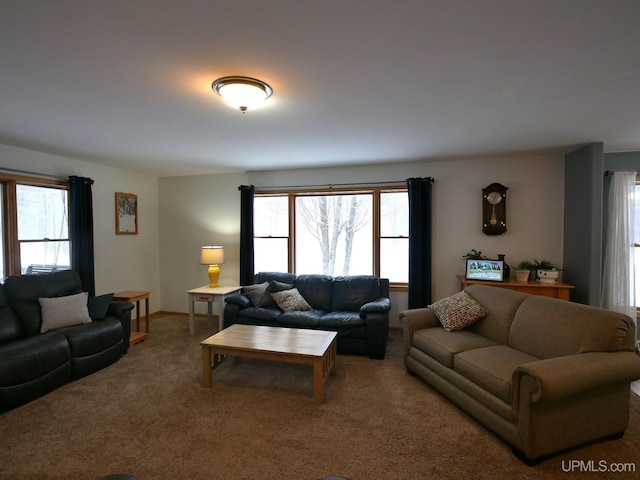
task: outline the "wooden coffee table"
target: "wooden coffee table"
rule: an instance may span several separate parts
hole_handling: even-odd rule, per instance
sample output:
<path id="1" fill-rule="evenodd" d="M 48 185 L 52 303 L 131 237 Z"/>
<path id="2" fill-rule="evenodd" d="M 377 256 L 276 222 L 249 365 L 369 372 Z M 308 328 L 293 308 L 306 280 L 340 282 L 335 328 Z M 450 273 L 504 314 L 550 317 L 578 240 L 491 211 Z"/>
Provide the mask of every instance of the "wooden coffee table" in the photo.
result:
<path id="1" fill-rule="evenodd" d="M 212 370 L 218 366 L 224 356 L 234 356 L 263 359 L 303 364 L 313 365 L 314 385 L 314 398 L 317 404 L 323 403 L 323 385 L 328 373 L 335 373 L 336 353 L 336 340 L 337 332 L 279 327 L 271 327 L 235 324 L 201 342 L 203 365 L 203 385 L 206 389 L 211 387 L 211 378 Z"/>

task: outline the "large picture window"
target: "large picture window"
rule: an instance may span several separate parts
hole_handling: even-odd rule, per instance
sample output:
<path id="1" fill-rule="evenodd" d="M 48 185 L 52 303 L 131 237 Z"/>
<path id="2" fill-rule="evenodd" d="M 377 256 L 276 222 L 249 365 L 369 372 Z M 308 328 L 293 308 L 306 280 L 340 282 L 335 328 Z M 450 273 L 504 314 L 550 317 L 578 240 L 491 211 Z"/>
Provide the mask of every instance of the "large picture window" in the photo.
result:
<path id="1" fill-rule="evenodd" d="M 10 275 L 42 272 L 70 268 L 69 203 L 67 182 L 51 181 L 6 175 L 0 175 L 2 236 L 0 273 L 2 280 Z"/>
<path id="2" fill-rule="evenodd" d="M 329 191 L 257 192 L 254 199 L 254 255 L 255 271 L 291 271 L 298 274 L 319 273 L 335 276 L 343 275 L 374 274 L 388 279 L 395 284 L 406 284 L 408 280 L 408 199 L 406 187 L 373 189 L 343 190 L 333 188 Z"/>

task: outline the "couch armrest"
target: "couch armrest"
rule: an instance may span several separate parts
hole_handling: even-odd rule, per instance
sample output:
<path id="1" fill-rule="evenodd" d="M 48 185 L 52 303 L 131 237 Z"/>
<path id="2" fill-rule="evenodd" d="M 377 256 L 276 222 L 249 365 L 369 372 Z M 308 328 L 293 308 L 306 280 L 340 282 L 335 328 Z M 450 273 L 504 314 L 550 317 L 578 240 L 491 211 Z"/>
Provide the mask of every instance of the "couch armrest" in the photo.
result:
<path id="1" fill-rule="evenodd" d="M 360 316 L 364 318 L 367 313 L 373 312 L 377 312 L 382 313 L 389 312 L 391 308 L 391 303 L 389 298 L 381 297 L 374 301 L 364 304 L 360 309 Z"/>
<path id="2" fill-rule="evenodd" d="M 626 351 L 617 352 L 591 352 L 536 361 L 521 365 L 515 371 L 513 375 L 513 390 L 517 395 L 520 389 L 519 385 L 523 377 L 527 376 L 533 379 L 537 386 L 531 398 L 533 402 L 557 400 L 581 394 L 590 390 L 601 388 L 605 386 L 628 383 L 640 379 L 640 359 L 635 353 Z"/>
<path id="3" fill-rule="evenodd" d="M 427 328 L 439 327 L 441 324 L 431 309 L 427 308 L 416 308 L 418 309 L 413 309 L 401 311 L 399 315 L 399 320 L 403 327 L 403 334 L 404 354 L 407 355 L 412 345 L 412 339 L 415 331 Z"/>
<path id="4" fill-rule="evenodd" d="M 134 307 L 134 303 L 123 302 L 119 302 L 111 302 L 108 307 L 107 311 L 107 315 L 110 315 L 120 319 L 124 319 L 128 316 L 125 314 L 129 313 L 129 320 L 130 318 L 130 313 Z"/>
<path id="5" fill-rule="evenodd" d="M 225 298 L 225 302 L 228 304 L 232 304 L 237 305 L 240 309 L 247 308 L 252 306 L 251 300 L 247 296 L 243 294 L 236 294 Z"/>
<path id="6" fill-rule="evenodd" d="M 129 346 L 131 327 L 131 312 L 134 307 L 134 303 L 124 302 L 116 302 L 118 301 L 109 303 L 107 311 L 107 316 L 111 316 L 116 318 L 121 322 L 123 333 L 123 354 L 127 353 Z"/>

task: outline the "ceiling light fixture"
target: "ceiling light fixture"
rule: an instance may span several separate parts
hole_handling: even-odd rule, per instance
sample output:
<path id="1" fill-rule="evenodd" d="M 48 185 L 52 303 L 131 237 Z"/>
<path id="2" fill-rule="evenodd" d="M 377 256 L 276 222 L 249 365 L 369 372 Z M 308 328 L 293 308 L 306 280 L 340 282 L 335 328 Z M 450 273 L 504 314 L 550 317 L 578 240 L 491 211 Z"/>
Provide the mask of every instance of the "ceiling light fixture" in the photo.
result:
<path id="1" fill-rule="evenodd" d="M 227 76 L 215 80 L 212 84 L 213 91 L 220 95 L 227 104 L 244 112 L 258 107 L 268 98 L 272 95 L 273 89 L 267 84 L 260 80 L 248 77 L 238 76 Z"/>

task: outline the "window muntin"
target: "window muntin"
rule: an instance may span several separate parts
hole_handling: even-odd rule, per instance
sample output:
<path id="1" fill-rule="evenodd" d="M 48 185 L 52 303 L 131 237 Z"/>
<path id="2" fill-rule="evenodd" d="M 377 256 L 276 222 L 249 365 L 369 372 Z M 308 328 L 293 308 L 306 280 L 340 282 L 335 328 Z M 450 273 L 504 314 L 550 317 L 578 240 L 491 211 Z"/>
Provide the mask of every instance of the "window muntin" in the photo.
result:
<path id="1" fill-rule="evenodd" d="M 333 188 L 329 191 L 306 191 L 270 193 L 256 193 L 254 200 L 254 271 L 291 271 L 299 274 L 328 272 L 332 275 L 374 274 L 389 279 L 393 283 L 405 285 L 408 281 L 408 197 L 405 187 L 388 187 L 355 190 Z"/>
<path id="2" fill-rule="evenodd" d="M 640 176 L 636 177 L 636 182 L 634 194 L 635 209 L 634 228 L 634 257 L 635 285 L 636 293 L 635 291 L 636 307 L 640 312 L 640 305 L 637 304 L 640 300 Z"/>
<path id="3" fill-rule="evenodd" d="M 288 271 L 289 266 L 289 218 L 288 196 L 263 196 L 254 198 L 254 268 L 256 272 L 265 271 Z"/>
<path id="4" fill-rule="evenodd" d="M 2 263 L 0 273 L 2 279 L 12 276 L 30 272 L 29 265 L 46 265 L 60 269 L 70 268 L 70 244 L 68 194 L 69 183 L 65 181 L 46 179 L 0 173 L 0 199 L 2 235 L 1 248 Z M 36 271 L 43 271 L 41 267 Z"/>
<path id="5" fill-rule="evenodd" d="M 68 216 L 68 191 L 63 189 L 21 184 L 16 184 L 18 231 L 18 239 L 20 246 L 20 261 L 22 273 L 27 273 L 30 265 L 47 265 L 58 268 L 69 268 L 70 262 L 70 251 Z"/>

